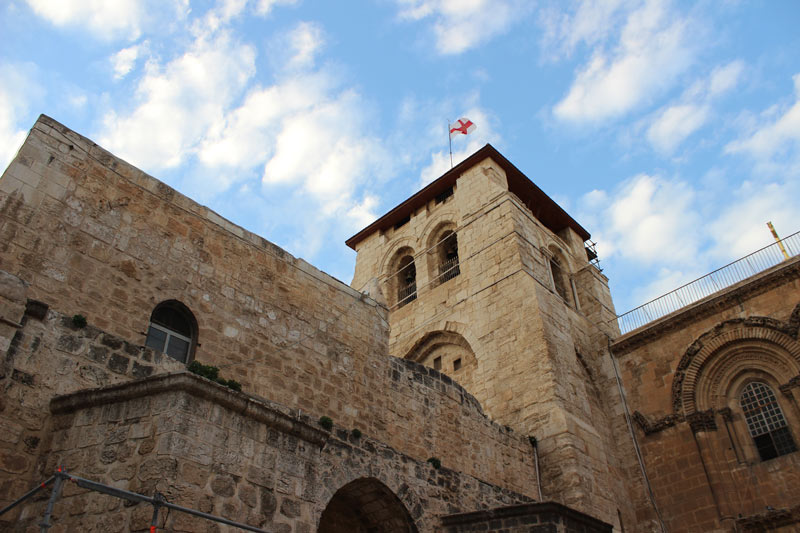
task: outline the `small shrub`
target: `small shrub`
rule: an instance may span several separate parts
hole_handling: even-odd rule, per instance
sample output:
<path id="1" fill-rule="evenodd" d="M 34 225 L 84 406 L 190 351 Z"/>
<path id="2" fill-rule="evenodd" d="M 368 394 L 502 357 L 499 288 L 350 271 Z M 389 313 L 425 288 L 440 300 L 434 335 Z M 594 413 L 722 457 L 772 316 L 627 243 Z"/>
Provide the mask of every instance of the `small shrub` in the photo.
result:
<path id="1" fill-rule="evenodd" d="M 231 379 L 227 381 L 227 387 L 231 389 L 236 391 L 241 392 L 242 388 L 242 384 L 232 379 Z"/>
<path id="2" fill-rule="evenodd" d="M 429 462 L 433 467 L 433 468 L 437 470 L 441 468 L 441 462 L 440 458 L 432 457 L 427 460 L 428 464 Z"/>
<path id="3" fill-rule="evenodd" d="M 218 378 L 219 368 L 211 365 L 205 365 L 195 360 L 190 363 L 187 368 L 190 372 L 194 373 L 209 380 L 219 382 L 219 376 Z"/>
<path id="4" fill-rule="evenodd" d="M 352 428 L 351 435 L 356 439 L 357 439 L 361 438 L 362 434 L 362 433 L 358 428 L 354 428 L 353 430 Z"/>
<path id="5" fill-rule="evenodd" d="M 319 420 L 319 425 L 328 431 L 330 431 L 333 427 L 333 421 L 330 417 L 326 416 L 322 416 Z"/>
<path id="6" fill-rule="evenodd" d="M 85 328 L 87 325 L 87 318 L 81 314 L 77 314 L 72 317 L 72 325 L 79 329 Z"/>

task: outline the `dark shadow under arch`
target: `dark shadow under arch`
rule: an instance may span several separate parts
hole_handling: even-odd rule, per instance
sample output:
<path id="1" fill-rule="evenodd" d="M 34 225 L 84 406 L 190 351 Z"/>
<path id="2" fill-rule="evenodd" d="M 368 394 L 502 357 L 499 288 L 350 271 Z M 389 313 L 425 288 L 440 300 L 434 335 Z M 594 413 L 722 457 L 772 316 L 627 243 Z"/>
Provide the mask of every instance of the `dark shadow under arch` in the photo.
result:
<path id="1" fill-rule="evenodd" d="M 418 531 L 408 511 L 402 502 L 386 485 L 374 478 L 359 478 L 341 487 L 333 496 L 321 515 L 318 533 L 417 533 Z"/>

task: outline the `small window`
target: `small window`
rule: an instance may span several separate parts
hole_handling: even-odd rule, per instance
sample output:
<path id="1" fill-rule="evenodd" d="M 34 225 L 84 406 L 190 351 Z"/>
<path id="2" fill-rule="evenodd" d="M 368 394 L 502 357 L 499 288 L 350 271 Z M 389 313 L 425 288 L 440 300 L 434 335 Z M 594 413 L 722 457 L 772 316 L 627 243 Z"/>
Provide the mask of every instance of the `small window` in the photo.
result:
<path id="1" fill-rule="evenodd" d="M 550 267 L 555 290 L 567 303 L 569 300 L 563 272 L 560 264 L 557 258 L 553 257 L 550 260 Z"/>
<path id="2" fill-rule="evenodd" d="M 408 215 L 397 222 L 395 223 L 394 228 L 396 230 L 408 223 L 410 220 L 410 215 Z"/>
<path id="3" fill-rule="evenodd" d="M 450 187 L 438 194 L 435 198 L 435 205 L 443 203 L 449 198 L 453 196 L 453 187 Z"/>
<path id="4" fill-rule="evenodd" d="M 438 371 L 440 371 L 442 368 L 442 361 L 441 357 L 436 357 L 434 360 L 434 369 Z"/>
<path id="5" fill-rule="evenodd" d="M 176 301 L 167 301 L 157 306 L 151 316 L 145 345 L 184 363 L 189 362 L 190 356 L 196 343 L 196 334 L 197 328 L 195 319 L 186 306 Z"/>
<path id="6" fill-rule="evenodd" d="M 741 395 L 740 402 L 750 434 L 753 439 L 762 461 L 770 459 L 796 451 L 797 449 L 781 409 L 771 389 L 762 382 L 752 382 L 746 386 Z"/>
<path id="7" fill-rule="evenodd" d="M 460 370 L 461 366 L 462 366 L 462 362 L 460 358 L 457 359 L 453 361 L 453 370 L 456 371 Z"/>

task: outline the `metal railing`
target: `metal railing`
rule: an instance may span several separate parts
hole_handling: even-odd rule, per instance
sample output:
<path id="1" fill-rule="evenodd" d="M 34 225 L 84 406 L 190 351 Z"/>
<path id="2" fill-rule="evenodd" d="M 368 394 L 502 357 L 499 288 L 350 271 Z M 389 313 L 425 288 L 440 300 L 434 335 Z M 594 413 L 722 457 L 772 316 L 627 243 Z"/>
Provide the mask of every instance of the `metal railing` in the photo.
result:
<path id="1" fill-rule="evenodd" d="M 460 271 L 458 258 L 457 256 L 443 262 L 439 266 L 439 276 L 437 277 L 436 284 L 441 284 L 459 275 Z"/>
<path id="2" fill-rule="evenodd" d="M 786 259 L 781 248 L 781 244 L 790 258 L 800 254 L 800 231 L 781 240 L 758 250 L 638 307 L 616 317 L 620 332 L 624 334 L 638 328 L 744 280 L 749 277 L 779 264 Z"/>
<path id="3" fill-rule="evenodd" d="M 417 295 L 416 282 L 412 282 L 398 289 L 398 300 L 397 307 L 401 307 L 407 304 L 416 299 Z"/>
<path id="4" fill-rule="evenodd" d="M 51 494 L 45 509 L 43 519 L 39 524 L 41 533 L 47 533 L 48 529 L 52 527 L 51 520 L 55 504 L 61 495 L 63 484 L 68 481 L 73 482 L 79 487 L 136 503 L 145 503 L 153 506 L 153 511 L 150 529 L 150 533 L 154 533 L 158 530 L 159 509 L 164 508 L 189 514 L 200 518 L 235 527 L 243 530 L 264 533 L 269 533 L 259 528 L 168 502 L 159 492 L 153 497 L 148 496 L 107 485 L 67 473 L 63 467 L 59 466 L 53 476 L 38 485 L 10 504 L 0 510 L 0 516 L 21 504 L 52 484 Z"/>

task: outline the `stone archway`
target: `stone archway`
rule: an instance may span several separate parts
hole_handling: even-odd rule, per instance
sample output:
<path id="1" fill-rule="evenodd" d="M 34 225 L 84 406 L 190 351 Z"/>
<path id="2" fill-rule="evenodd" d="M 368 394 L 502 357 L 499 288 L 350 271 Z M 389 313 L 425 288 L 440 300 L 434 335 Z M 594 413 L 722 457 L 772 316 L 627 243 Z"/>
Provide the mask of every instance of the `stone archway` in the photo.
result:
<path id="1" fill-rule="evenodd" d="M 341 487 L 333 496 L 321 515 L 318 533 L 417 533 L 418 531 L 408 511 L 399 498 L 385 485 L 374 478 L 359 478 Z"/>

